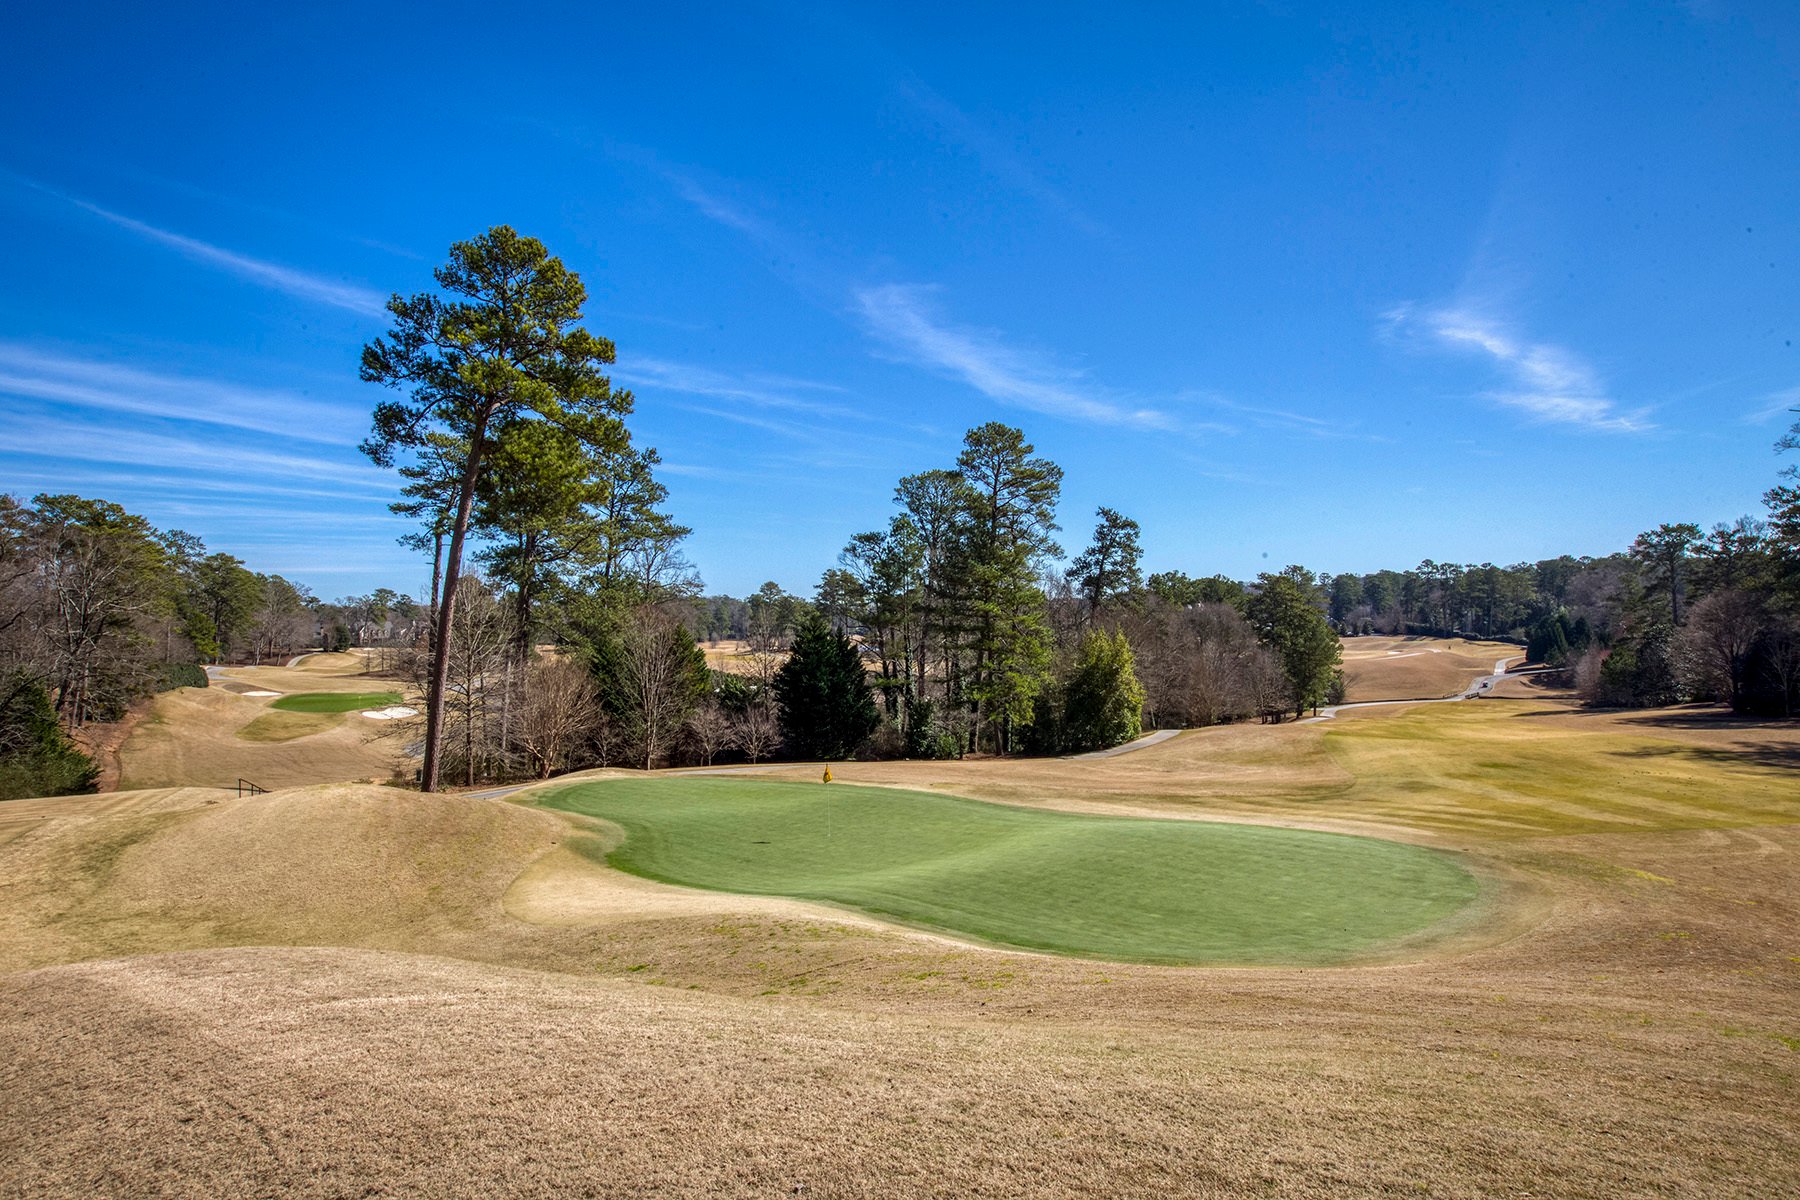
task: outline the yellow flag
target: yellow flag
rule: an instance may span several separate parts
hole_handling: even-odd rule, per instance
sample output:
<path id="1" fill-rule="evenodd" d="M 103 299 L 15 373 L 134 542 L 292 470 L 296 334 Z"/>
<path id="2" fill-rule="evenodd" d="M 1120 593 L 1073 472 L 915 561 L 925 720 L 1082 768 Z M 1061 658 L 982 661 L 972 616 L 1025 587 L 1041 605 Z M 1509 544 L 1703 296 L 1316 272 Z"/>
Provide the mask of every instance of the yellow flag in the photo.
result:
<path id="1" fill-rule="evenodd" d="M 827 783 L 832 782 L 832 774 L 828 766 L 824 771 L 822 782 Z"/>

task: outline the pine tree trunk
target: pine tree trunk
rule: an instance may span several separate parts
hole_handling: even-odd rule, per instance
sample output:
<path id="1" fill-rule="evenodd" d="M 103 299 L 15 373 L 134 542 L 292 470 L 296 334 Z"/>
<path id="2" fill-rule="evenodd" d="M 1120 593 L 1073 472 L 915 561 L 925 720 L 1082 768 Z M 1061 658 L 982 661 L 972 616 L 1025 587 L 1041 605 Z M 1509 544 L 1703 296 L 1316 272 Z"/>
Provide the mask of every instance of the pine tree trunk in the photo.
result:
<path id="1" fill-rule="evenodd" d="M 428 792 L 438 791 L 443 714 L 442 700 L 448 680 L 450 639 L 464 540 L 471 513 L 474 491 L 484 444 L 485 419 L 478 423 L 471 439 L 468 458 L 460 485 L 457 510 L 453 524 L 438 613 L 430 685 L 427 692 L 427 718 L 420 790 Z"/>

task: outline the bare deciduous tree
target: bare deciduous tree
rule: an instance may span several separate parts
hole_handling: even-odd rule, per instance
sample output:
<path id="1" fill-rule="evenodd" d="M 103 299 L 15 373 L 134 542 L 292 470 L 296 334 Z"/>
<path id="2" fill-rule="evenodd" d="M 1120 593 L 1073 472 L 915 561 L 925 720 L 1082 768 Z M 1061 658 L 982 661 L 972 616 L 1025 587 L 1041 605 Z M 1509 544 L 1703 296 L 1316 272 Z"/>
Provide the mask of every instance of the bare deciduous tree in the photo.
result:
<path id="1" fill-rule="evenodd" d="M 601 716 L 595 685 L 589 672 L 578 664 L 560 660 L 541 660 L 531 664 L 526 675 L 524 690 L 519 702 L 515 736 L 531 770 L 540 780 L 568 767 L 584 742 L 590 739 Z"/>
<path id="2" fill-rule="evenodd" d="M 457 598 L 448 631 L 448 669 L 443 694 L 444 752 L 445 765 L 460 772 L 467 787 L 504 770 L 505 747 L 502 718 L 510 697 L 506 694 L 513 630 L 508 612 L 483 581 L 467 573 L 457 579 Z"/>
<path id="3" fill-rule="evenodd" d="M 619 710 L 644 769 L 651 769 L 666 753 L 705 689 L 707 680 L 703 655 L 685 625 L 676 615 L 661 606 L 646 606 L 635 612 L 618 637 L 609 682 L 620 691 Z"/>
<path id="4" fill-rule="evenodd" d="M 774 752 L 780 743 L 779 721 L 773 705 L 764 697 L 759 697 L 743 709 L 734 719 L 736 743 L 751 763 L 755 763 Z"/>
<path id="5" fill-rule="evenodd" d="M 1735 709 L 1742 708 L 1753 648 L 1764 623 L 1764 606 L 1756 596 L 1733 588 L 1711 594 L 1690 607 L 1687 623 L 1677 635 L 1677 659 L 1684 688 L 1696 695 L 1713 695 L 1728 702 Z"/>
<path id="6" fill-rule="evenodd" d="M 689 738 L 705 765 L 710 766 L 718 754 L 737 745 L 737 727 L 730 717 L 713 698 L 708 698 L 699 705 L 688 719 L 687 729 Z"/>

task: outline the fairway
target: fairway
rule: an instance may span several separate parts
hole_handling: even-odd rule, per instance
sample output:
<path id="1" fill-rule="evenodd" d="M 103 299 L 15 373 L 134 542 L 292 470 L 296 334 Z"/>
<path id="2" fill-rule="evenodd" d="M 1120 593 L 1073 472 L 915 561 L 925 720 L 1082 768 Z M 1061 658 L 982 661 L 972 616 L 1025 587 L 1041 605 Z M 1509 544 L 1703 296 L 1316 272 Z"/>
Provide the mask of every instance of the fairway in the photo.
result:
<path id="1" fill-rule="evenodd" d="M 842 904 L 910 923 L 1013 946 L 1115 960 L 1195 964 L 1330 963 L 1368 957 L 1451 916 L 1476 899 L 1481 885 L 1448 854 L 1377 839 L 1250 825 L 1090 816 L 1041 811 L 905 790 L 712 777 L 597 782 L 557 789 L 539 803 L 615 823 L 626 836 L 606 857 L 611 866 L 654 880 L 732 892 L 785 896 Z"/>
<path id="2" fill-rule="evenodd" d="M 361 693 L 337 692 L 323 692 L 290 694 L 273 701 L 269 707 L 285 711 L 303 713 L 339 713 L 367 709 L 379 709 L 399 704 L 402 698 L 399 693 L 390 691 Z"/>

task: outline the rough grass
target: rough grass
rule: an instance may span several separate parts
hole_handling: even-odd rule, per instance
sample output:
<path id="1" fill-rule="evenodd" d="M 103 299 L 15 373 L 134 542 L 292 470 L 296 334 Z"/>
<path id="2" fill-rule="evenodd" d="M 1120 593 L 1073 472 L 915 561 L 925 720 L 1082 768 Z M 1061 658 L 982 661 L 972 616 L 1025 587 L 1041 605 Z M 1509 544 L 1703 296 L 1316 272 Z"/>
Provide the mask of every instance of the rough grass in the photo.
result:
<path id="1" fill-rule="evenodd" d="M 0 811 L 0 891 L 10 916 L 0 932 L 0 970 L 73 957 L 243 944 L 426 945 L 490 923 L 499 896 L 527 863 L 554 845 L 565 829 L 556 816 L 510 805 L 364 785 L 328 785 L 251 797 L 200 789 L 19 802 Z"/>
<path id="2" fill-rule="evenodd" d="M 1257 1197 L 1768 1197 L 1793 1194 L 1796 1138 L 1778 1082 L 1788 1052 L 1765 1037 L 1724 1038 L 1700 1024 L 1520 994 L 1429 987 L 1407 1005 L 1378 976 L 1357 987 L 1225 975 L 1179 1010 L 1143 1011 L 1131 983 L 1088 986 L 1111 1009 L 1072 1021 L 1029 985 L 891 1013 L 785 997 L 754 1001 L 606 980 L 489 968 L 444 959 L 330 949 L 259 949 L 92 963 L 0 980 L 0 1026 L 12 1039 L 0 1070 L 1 1186 L 30 1195 L 808 1196 Z"/>
<path id="3" fill-rule="evenodd" d="M 265 743 L 280 743 L 320 733 L 338 727 L 344 720 L 342 712 L 267 712 L 237 730 L 237 737 L 247 741 Z"/>
<path id="4" fill-rule="evenodd" d="M 1478 882 L 1448 855 L 1388 841 L 1258 826 L 1086 816 L 997 805 L 911 791 L 732 778 L 612 779 L 555 790 L 540 803 L 615 823 L 626 835 L 605 861 L 626 871 L 669 883 L 845 904 L 902 921 L 1013 946 L 1117 960 L 1182 963 L 1337 962 L 1369 954 L 1445 919 L 1477 898 Z"/>
<path id="5" fill-rule="evenodd" d="M 255 798 L 191 789 L 0 804 L 0 1194 L 13 1195 L 953 1195 L 1281 1197 L 1764 1197 L 1800 1194 L 1800 896 L 1799 725 L 1754 725 L 1695 710 L 1591 714 L 1546 701 L 1375 710 L 1319 725 L 1198 730 L 1142 753 L 1095 761 L 845 764 L 841 777 L 1075 811 L 1241 819 L 1370 832 L 1457 848 L 1523 882 L 1486 935 L 1377 967 L 1197 969 L 1121 964 L 976 948 L 801 901 L 672 887 L 602 867 L 572 847 L 601 833 L 593 819 L 501 802 L 369 788 L 320 788 Z M 281 746 L 194 738 L 247 720 L 195 712 L 160 727 L 190 741 L 164 761 L 192 778 L 225 752 L 317 758 L 342 731 Z"/>
<path id="6" fill-rule="evenodd" d="M 271 701 L 270 707 L 282 711 L 313 714 L 340 713 L 369 709 L 378 709 L 400 704 L 402 699 L 400 692 L 317 692 L 289 694 Z"/>
<path id="7" fill-rule="evenodd" d="M 1504 838 L 1593 833 L 1727 828 L 1800 821 L 1800 745 L 1787 741 L 1759 747 L 1750 741 L 1708 745 L 1656 737 L 1654 729 L 1625 721 L 1592 719 L 1530 701 L 1482 701 L 1415 709 L 1389 718 L 1348 721 L 1327 730 L 1323 748 L 1354 781 L 1328 798 L 1331 806 L 1407 827 Z"/>

